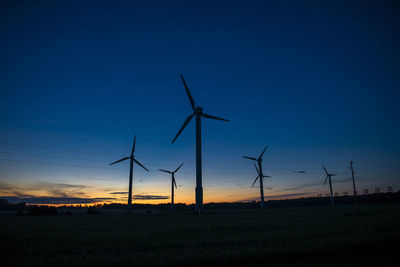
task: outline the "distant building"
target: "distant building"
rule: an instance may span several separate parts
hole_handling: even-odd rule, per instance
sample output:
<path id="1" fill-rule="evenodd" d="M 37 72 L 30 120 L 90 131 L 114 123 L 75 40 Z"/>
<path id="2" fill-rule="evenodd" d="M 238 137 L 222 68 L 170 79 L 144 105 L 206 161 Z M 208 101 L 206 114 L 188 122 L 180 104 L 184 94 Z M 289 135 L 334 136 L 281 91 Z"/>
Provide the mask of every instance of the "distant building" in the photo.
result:
<path id="1" fill-rule="evenodd" d="M 376 194 L 380 193 L 380 188 L 378 186 L 376 189 L 375 187 L 375 192 Z"/>
<path id="2" fill-rule="evenodd" d="M 348 192 L 343 192 L 343 196 L 348 196 Z"/>
<path id="3" fill-rule="evenodd" d="M 339 193 L 334 193 L 335 198 L 336 197 L 339 196 Z"/>
<path id="4" fill-rule="evenodd" d="M 388 187 L 387 190 L 388 193 L 393 193 L 393 187 Z"/>
<path id="5" fill-rule="evenodd" d="M 368 189 L 364 189 L 364 194 L 368 194 L 369 193 Z"/>

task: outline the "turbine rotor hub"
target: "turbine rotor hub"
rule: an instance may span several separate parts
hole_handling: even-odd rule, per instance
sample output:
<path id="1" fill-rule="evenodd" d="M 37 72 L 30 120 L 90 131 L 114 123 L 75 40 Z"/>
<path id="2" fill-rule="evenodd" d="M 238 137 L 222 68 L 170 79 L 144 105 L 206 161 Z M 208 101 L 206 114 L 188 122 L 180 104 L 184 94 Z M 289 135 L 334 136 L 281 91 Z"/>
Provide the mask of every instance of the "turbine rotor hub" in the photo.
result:
<path id="1" fill-rule="evenodd" d="M 195 112 L 197 114 L 202 114 L 203 110 L 203 108 L 201 107 L 196 107 Z"/>

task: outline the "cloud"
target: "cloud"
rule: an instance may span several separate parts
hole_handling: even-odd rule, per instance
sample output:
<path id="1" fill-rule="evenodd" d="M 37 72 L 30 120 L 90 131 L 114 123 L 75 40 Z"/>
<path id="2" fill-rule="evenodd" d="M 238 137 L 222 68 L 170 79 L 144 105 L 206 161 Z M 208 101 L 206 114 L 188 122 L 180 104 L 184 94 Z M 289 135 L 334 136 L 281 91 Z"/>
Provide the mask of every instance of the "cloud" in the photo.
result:
<path id="1" fill-rule="evenodd" d="M 279 191 L 289 191 L 298 190 L 305 189 L 302 187 L 289 187 L 287 188 L 282 189 Z"/>
<path id="2" fill-rule="evenodd" d="M 169 199 L 169 196 L 153 195 L 146 195 L 142 194 L 138 194 L 133 196 L 133 199 L 140 200 L 156 200 Z"/>
<path id="3" fill-rule="evenodd" d="M 169 199 L 169 196 L 155 195 L 147 193 L 142 193 L 144 194 L 139 194 L 133 195 L 133 199 L 140 200 L 156 200 L 165 199 Z M 109 194 L 118 195 L 127 195 L 130 193 L 126 192 L 112 192 Z M 123 196 L 125 197 L 120 197 L 120 199 L 126 199 L 129 197 L 127 196 Z"/>
<path id="4" fill-rule="evenodd" d="M 8 184 L 0 181 L 0 192 L 6 192 L 14 189 Z"/>
<path id="5" fill-rule="evenodd" d="M 62 183 L 44 182 L 38 182 L 31 186 L 35 187 L 35 189 L 39 189 L 43 187 L 50 188 L 65 188 L 80 189 L 87 188 L 87 186 L 82 185 L 70 184 Z"/>
<path id="6" fill-rule="evenodd" d="M 15 203 L 19 203 L 23 202 L 29 204 L 83 204 L 90 203 L 90 204 L 102 202 L 110 202 L 116 199 L 114 198 L 86 198 L 64 197 L 36 197 L 32 196 L 26 197 L 20 197 L 16 196 L 12 197 L 6 196 L 0 196 L 0 198 L 5 199 L 6 199 L 10 202 Z"/>
<path id="7" fill-rule="evenodd" d="M 32 204 L 70 204 L 93 203 L 106 200 L 107 199 L 85 197 L 85 193 L 81 190 L 88 188 L 87 186 L 74 184 L 46 182 L 38 182 L 21 186 L 12 186 L 6 183 L 0 182 L 0 194 L 2 195 L 11 202 L 24 202 Z M 38 194 L 33 192 L 38 192 L 38 191 L 43 193 L 38 196 Z M 46 196 L 39 196 L 44 194 Z"/>
<path id="8" fill-rule="evenodd" d="M 38 182 L 33 184 L 27 185 L 23 187 L 23 190 L 20 189 L 19 191 L 45 191 L 47 196 L 48 195 L 54 197 L 60 197 L 67 198 L 77 194 L 80 195 L 84 195 L 84 193 L 80 191 L 87 188 L 88 187 L 84 185 L 70 184 L 64 183 L 42 182 Z"/>

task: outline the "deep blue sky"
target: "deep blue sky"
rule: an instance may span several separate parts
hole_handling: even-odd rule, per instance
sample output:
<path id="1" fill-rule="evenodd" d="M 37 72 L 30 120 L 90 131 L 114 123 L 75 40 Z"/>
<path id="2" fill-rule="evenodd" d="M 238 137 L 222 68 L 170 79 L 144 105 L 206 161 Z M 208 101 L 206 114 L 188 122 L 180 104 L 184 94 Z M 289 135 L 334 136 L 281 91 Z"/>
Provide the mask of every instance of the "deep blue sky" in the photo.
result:
<path id="1" fill-rule="evenodd" d="M 337 192 L 351 191 L 347 161 L 355 160 L 361 189 L 392 186 L 399 190 L 400 136 L 399 116 L 400 84 L 400 9 L 396 1 L 241 1 L 214 2 L 174 1 L 2 1 L 0 5 L 0 180 L 3 188 L 0 194 L 21 197 L 30 185 L 48 191 L 40 193 L 30 190 L 29 196 L 88 197 L 111 197 L 107 192 L 127 189 L 128 164 L 109 169 L 107 163 L 129 153 L 134 133 L 138 137 L 137 156 L 153 171 L 148 174 L 137 169 L 136 194 L 168 195 L 168 178 L 157 172 L 157 168 L 173 169 L 182 161 L 186 162 L 181 174 L 181 188 L 194 199 L 194 122 L 190 124 L 173 146 L 170 142 L 191 110 L 178 73 L 183 73 L 195 100 L 208 113 L 230 119 L 229 123 L 208 120 L 203 123 L 204 177 L 205 197 L 225 194 L 229 201 L 258 197 L 257 189 L 249 189 L 255 172 L 250 162 L 239 157 L 244 154 L 256 156 L 266 144 L 270 146 L 265 155 L 264 170 L 275 177 L 267 183 L 273 188 L 266 194 L 273 195 L 327 193 L 327 188 L 313 185 L 325 179 L 319 164 L 325 163 L 329 169 L 338 174 Z M 49 189 L 56 187 L 62 191 L 79 185 L 86 189 L 102 185 L 95 194 L 78 190 L 65 196 Z M 295 175 L 292 170 L 307 170 L 307 175 Z"/>

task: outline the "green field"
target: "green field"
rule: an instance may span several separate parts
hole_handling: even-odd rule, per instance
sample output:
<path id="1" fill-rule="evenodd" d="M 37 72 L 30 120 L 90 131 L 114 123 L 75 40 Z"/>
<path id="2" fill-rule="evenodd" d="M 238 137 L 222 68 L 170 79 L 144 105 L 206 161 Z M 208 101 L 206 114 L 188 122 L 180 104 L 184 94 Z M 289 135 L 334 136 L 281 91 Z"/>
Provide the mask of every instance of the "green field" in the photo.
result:
<path id="1" fill-rule="evenodd" d="M 83 266 L 172 265 L 187 265 L 258 266 L 400 266 L 400 204 L 381 205 L 366 205 L 361 207 L 362 216 L 352 216 L 353 206 L 288 208 L 273 208 L 262 210 L 214 210 L 200 216 L 190 212 L 150 212 L 139 211 L 127 214 L 122 211 L 103 211 L 103 215 L 87 215 L 74 210 L 72 216 L 15 216 L 16 212 L 4 212 L 0 213 L 1 249 L 0 266 Z"/>

